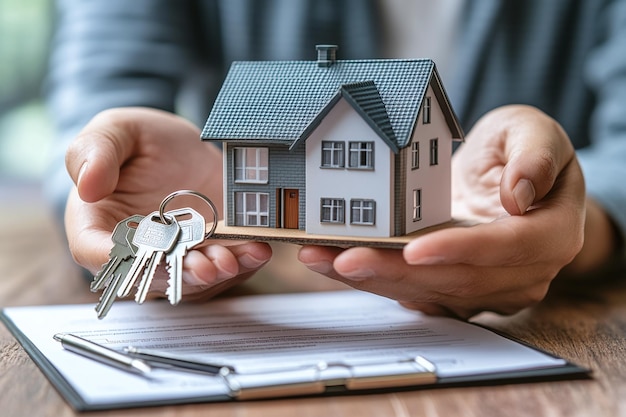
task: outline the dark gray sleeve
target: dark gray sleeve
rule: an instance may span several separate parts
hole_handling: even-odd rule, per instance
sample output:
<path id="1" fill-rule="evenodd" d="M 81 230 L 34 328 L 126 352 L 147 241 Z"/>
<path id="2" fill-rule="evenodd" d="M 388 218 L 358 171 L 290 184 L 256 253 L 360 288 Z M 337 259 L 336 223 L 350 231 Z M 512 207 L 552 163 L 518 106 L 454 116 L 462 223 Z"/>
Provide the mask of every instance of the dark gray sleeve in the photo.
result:
<path id="1" fill-rule="evenodd" d="M 188 68 L 193 64 L 194 38 L 189 2 L 162 0 L 58 0 L 56 7 L 56 30 L 53 38 L 46 92 L 47 103 L 58 133 L 46 182 L 46 192 L 55 205 L 58 212 L 62 212 L 71 182 L 64 168 L 64 154 L 67 145 L 87 122 L 100 111 L 108 108 L 124 106 L 147 106 L 170 111 L 174 110 L 178 90 Z"/>
<path id="2" fill-rule="evenodd" d="M 622 235 L 622 239 L 626 238 L 626 1 L 615 1 L 606 10 L 605 20 L 607 27 L 607 38 L 588 57 L 586 74 L 597 98 L 597 103 L 592 115 L 591 134 L 591 145 L 578 151 L 578 155 L 584 171 L 588 195 L 598 201 L 611 216 Z"/>

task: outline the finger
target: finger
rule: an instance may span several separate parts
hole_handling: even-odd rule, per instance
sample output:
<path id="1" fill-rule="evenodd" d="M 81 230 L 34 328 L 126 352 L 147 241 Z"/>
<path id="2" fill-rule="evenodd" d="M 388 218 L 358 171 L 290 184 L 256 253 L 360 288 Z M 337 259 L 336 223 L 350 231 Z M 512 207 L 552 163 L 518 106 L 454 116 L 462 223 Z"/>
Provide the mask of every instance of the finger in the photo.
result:
<path id="1" fill-rule="evenodd" d="M 466 271 L 466 267 L 454 265 L 443 272 L 440 265 L 430 267 L 409 265 L 404 261 L 402 252 L 398 250 L 380 249 L 357 247 L 345 250 L 324 247 L 311 246 L 300 249 L 299 259 L 309 268 L 328 277 L 341 281 L 355 288 L 383 295 L 398 300 L 413 300 L 418 299 L 425 302 L 437 302 L 441 300 L 439 291 L 442 287 L 445 291 L 449 285 L 458 287 L 458 282 L 469 282 L 473 278 L 460 270 Z M 454 292 L 462 291 L 455 287 Z"/>
<path id="2" fill-rule="evenodd" d="M 454 312 L 449 309 L 437 304 L 433 303 L 416 302 L 408 301 L 401 301 L 400 304 L 404 307 L 408 309 L 414 310 L 418 310 L 428 315 L 435 316 L 441 316 L 459 318 L 469 318 L 466 316 L 460 316 Z"/>
<path id="3" fill-rule="evenodd" d="M 511 314 L 536 303 L 544 297 L 549 285 L 551 278 L 543 266 L 513 267 L 478 267 L 462 264 L 427 266 L 411 266 L 402 262 L 400 251 L 365 248 L 353 248 L 341 252 L 335 257 L 333 268 L 319 271 L 332 278 L 348 284 L 357 289 L 377 294 L 397 300 L 406 307 L 421 310 L 427 314 L 458 317 L 466 319 L 484 310 L 488 310 L 506 314 Z M 325 252 L 331 258 L 337 249 L 309 247 L 302 259 L 310 261 L 323 257 Z"/>
<path id="4" fill-rule="evenodd" d="M 272 249 L 269 244 L 260 242 L 249 242 L 233 244 L 229 241 L 230 245 L 226 243 L 225 247 L 234 255 L 237 260 L 238 266 L 238 273 L 240 274 L 255 271 L 265 265 L 272 258 Z"/>
<path id="5" fill-rule="evenodd" d="M 415 267 L 407 264 L 402 257 L 402 252 L 398 250 L 357 247 L 342 251 L 335 259 L 333 265 L 333 274 L 324 274 L 341 281 L 357 289 L 374 293 L 400 301 L 416 301 L 431 303 L 440 303 L 442 296 L 440 289 L 446 290 L 449 284 L 438 279 L 428 279 L 434 275 L 434 268 Z"/>
<path id="6" fill-rule="evenodd" d="M 235 256 L 227 249 L 219 245 L 210 245 L 197 250 L 192 250 L 188 252 L 184 259 L 183 266 L 183 278 L 186 283 L 195 286 L 213 285 L 217 283 L 236 276 L 238 272 L 238 265 Z"/>
<path id="7" fill-rule="evenodd" d="M 124 117 L 122 112 L 116 109 L 103 112 L 94 117 L 80 133 L 74 141 L 70 144 L 66 153 L 66 167 L 70 175 L 77 186 L 79 195 L 84 202 L 95 202 L 110 194 L 115 190 L 119 177 L 119 168 L 131 155 L 134 141 L 129 138 L 130 118 Z"/>
<path id="8" fill-rule="evenodd" d="M 533 267 L 477 267 L 460 264 L 429 266 L 411 266 L 403 262 L 401 252 L 396 250 L 384 250 L 369 248 L 353 248 L 342 252 L 335 258 L 333 271 L 324 275 L 346 283 L 354 288 L 388 297 L 432 315 L 442 315 L 466 318 L 485 309 L 507 310 L 509 305 L 516 311 L 543 297 L 545 285 L 550 280 L 541 274 L 533 275 L 533 279 L 523 279 L 525 272 Z"/>
<path id="9" fill-rule="evenodd" d="M 111 231 L 116 223 L 113 219 L 110 228 L 104 227 L 94 227 L 91 221 L 92 217 L 91 207 L 88 207 L 76 196 L 77 192 L 75 188 L 71 191 L 66 208 L 65 217 L 65 222 L 67 233 L 68 245 L 74 259 L 79 264 L 93 273 L 97 272 L 108 258 L 108 254 L 113 244 L 111 240 Z M 86 219 L 82 222 L 77 222 L 73 220 L 79 218 Z"/>
<path id="10" fill-rule="evenodd" d="M 503 171 L 500 189 L 500 197 L 503 207 L 512 215 L 524 214 L 533 203 L 544 198 L 552 188 L 559 174 L 574 157 L 574 150 L 565 132 L 558 123 L 546 115 L 536 110 L 530 112 L 523 107 L 516 123 L 516 127 L 507 129 L 506 136 L 505 158 L 507 162 Z M 515 118 L 516 114 L 510 117 Z"/>
<path id="11" fill-rule="evenodd" d="M 554 216 L 550 210 L 535 210 L 522 217 L 514 216 L 499 219 L 489 223 L 466 228 L 462 227 L 445 229 L 427 234 L 411 241 L 403 249 L 403 258 L 410 265 L 444 265 L 463 264 L 477 266 L 522 266 L 542 262 L 546 259 L 555 259 L 554 265 L 562 266 L 558 261 L 564 251 L 560 239 L 571 234 L 563 232 L 573 227 L 574 222 L 568 222 L 569 218 L 566 214 Z M 561 234 L 550 233 L 554 230 L 560 230 Z M 577 230 L 572 233 L 578 235 Z"/>
<path id="12" fill-rule="evenodd" d="M 251 242 L 227 247 L 220 244 L 213 244 L 191 251 L 185 256 L 183 273 L 186 282 L 191 285 L 212 285 L 236 276 L 257 270 L 270 260 L 272 252 L 269 245 L 262 243 Z"/>
<path id="13" fill-rule="evenodd" d="M 344 249 L 335 247 L 315 246 L 303 246 L 298 253 L 298 260 L 304 264 L 310 270 L 323 275 L 336 281 L 344 283 L 355 288 L 358 288 L 353 279 L 345 277 L 335 271 L 334 266 L 334 261 L 338 255 L 342 253 Z"/>
<path id="14" fill-rule="evenodd" d="M 244 282 L 251 277 L 253 273 L 239 274 L 236 277 L 223 281 L 208 288 L 199 286 L 197 287 L 190 287 L 191 291 L 186 291 L 183 288 L 184 301 L 198 301 L 202 302 L 208 300 L 221 293 L 239 284 Z"/>
<path id="15" fill-rule="evenodd" d="M 355 281 L 360 281 L 378 277 L 383 277 L 390 280 L 399 280 L 403 279 L 407 273 L 412 275 L 412 271 L 408 271 L 407 264 L 403 261 L 400 251 L 360 247 L 356 247 L 347 250 L 338 255 L 334 262 L 334 268 L 336 272 Z"/>
<path id="16" fill-rule="evenodd" d="M 421 311 L 429 315 L 453 317 L 463 319 L 468 319 L 484 311 L 489 311 L 504 315 L 512 315 L 523 309 L 535 305 L 545 298 L 551 281 L 547 280 L 519 290 L 518 288 L 480 294 L 470 297 L 444 297 L 437 303 L 417 301 L 405 301 L 399 302 L 403 307 Z M 495 276 L 505 276 L 506 270 L 487 271 Z"/>
<path id="17" fill-rule="evenodd" d="M 574 158 L 562 171 L 554 188 L 554 192 L 549 199 L 544 199 L 538 209 L 529 211 L 525 216 L 513 216 L 500 218 L 492 222 L 468 228 L 451 228 L 429 233 L 411 241 L 403 248 L 403 255 L 406 262 L 411 265 L 432 265 L 462 263 L 472 265 L 495 266 L 522 266 L 534 263 L 545 263 L 545 267 L 555 274 L 560 268 L 569 263 L 582 247 L 584 232 L 584 188 L 579 165 Z"/>
<path id="18" fill-rule="evenodd" d="M 333 263 L 336 257 L 343 251 L 342 248 L 321 246 L 306 245 L 301 247 L 298 253 L 298 260 L 311 270 L 333 278 L 339 278 L 334 270 Z"/>

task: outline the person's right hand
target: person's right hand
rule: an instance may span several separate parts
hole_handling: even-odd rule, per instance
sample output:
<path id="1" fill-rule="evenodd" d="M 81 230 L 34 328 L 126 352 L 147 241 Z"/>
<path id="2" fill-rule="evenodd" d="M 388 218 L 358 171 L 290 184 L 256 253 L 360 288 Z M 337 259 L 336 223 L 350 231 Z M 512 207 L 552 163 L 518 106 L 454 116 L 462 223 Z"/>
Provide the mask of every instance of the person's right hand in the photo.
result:
<path id="1" fill-rule="evenodd" d="M 218 208 L 222 208 L 222 154 L 215 146 L 201 141 L 199 130 L 188 121 L 167 112 L 143 108 L 120 108 L 104 111 L 93 118 L 69 146 L 66 155 L 66 167 L 76 186 L 69 195 L 65 216 L 65 225 L 70 250 L 77 263 L 94 273 L 106 262 L 112 245 L 111 232 L 120 220 L 135 214 L 146 215 L 157 210 L 164 197 L 174 191 L 188 189 L 200 192 L 209 197 Z M 183 293 L 187 299 L 190 295 L 208 297 L 249 277 L 271 258 L 271 249 L 267 244 L 247 242 L 236 244 L 216 241 L 211 244 L 192 250 L 185 256 L 183 276 L 184 284 Z M 174 201 L 187 203 L 177 205 L 194 206 L 201 213 L 207 213 L 200 200 L 188 197 L 180 201 L 177 197 L 167 209 L 175 207 Z M 155 283 L 154 288 L 164 287 L 164 283 Z"/>

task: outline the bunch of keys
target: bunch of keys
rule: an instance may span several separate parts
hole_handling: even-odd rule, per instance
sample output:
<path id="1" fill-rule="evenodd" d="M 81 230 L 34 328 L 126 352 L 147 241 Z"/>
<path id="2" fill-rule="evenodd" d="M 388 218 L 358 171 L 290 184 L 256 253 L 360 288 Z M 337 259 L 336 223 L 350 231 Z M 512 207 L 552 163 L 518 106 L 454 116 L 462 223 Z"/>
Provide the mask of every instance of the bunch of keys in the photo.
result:
<path id="1" fill-rule="evenodd" d="M 112 233 L 112 240 L 114 245 L 109 254 L 109 260 L 94 277 L 90 287 L 92 293 L 104 289 L 95 310 L 99 319 L 106 316 L 117 297 L 122 298 L 128 296 L 138 282 L 135 301 L 140 304 L 145 301 L 158 266 L 165 262 L 168 276 L 166 295 L 172 305 L 178 304 L 182 297 L 182 270 L 183 258 L 189 250 L 202 243 L 214 233 L 218 218 L 217 211 L 211 200 L 196 191 L 182 190 L 170 194 L 162 201 L 158 210 L 146 216 L 134 215 L 119 222 Z M 180 195 L 192 195 L 200 198 L 211 208 L 214 219 L 211 229 L 205 233 L 206 225 L 204 217 L 192 208 L 187 208 L 165 211 L 166 206 L 171 200 Z"/>

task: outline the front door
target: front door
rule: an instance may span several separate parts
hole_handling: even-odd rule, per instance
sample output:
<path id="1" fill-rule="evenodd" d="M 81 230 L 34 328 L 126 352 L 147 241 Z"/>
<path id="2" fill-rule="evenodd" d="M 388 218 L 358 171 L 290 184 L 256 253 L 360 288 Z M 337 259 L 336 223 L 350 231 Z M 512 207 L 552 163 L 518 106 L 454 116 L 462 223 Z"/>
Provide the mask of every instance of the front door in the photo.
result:
<path id="1" fill-rule="evenodd" d="M 284 208 L 283 226 L 284 228 L 293 229 L 299 229 L 299 189 L 283 189 L 283 210 Z"/>

